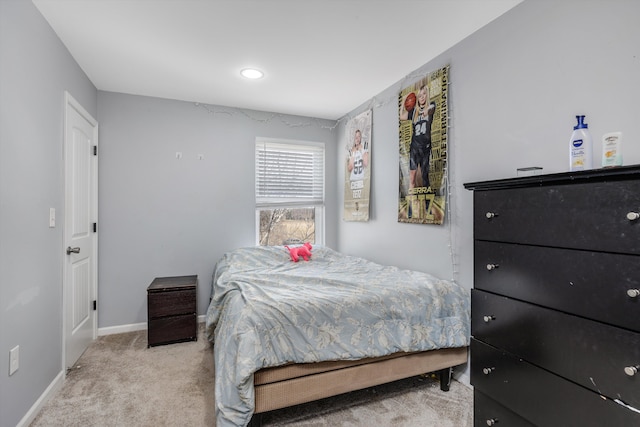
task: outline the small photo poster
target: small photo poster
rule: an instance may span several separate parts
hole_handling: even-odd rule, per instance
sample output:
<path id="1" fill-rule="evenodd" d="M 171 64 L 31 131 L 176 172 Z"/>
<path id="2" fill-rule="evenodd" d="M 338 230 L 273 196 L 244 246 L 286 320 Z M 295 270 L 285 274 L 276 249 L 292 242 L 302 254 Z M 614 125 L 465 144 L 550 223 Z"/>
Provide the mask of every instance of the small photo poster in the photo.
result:
<path id="1" fill-rule="evenodd" d="M 447 102 L 449 86 L 449 66 L 430 73 L 412 85 L 401 90 L 398 96 L 399 128 L 399 188 L 398 221 L 406 223 L 431 224 L 443 225 L 446 210 L 447 156 L 448 107 Z"/>
<path id="2" fill-rule="evenodd" d="M 369 217 L 371 153 L 372 110 L 368 110 L 351 119 L 346 125 L 347 140 L 346 144 L 344 202 L 344 209 L 343 220 L 348 221 L 368 221 Z"/>

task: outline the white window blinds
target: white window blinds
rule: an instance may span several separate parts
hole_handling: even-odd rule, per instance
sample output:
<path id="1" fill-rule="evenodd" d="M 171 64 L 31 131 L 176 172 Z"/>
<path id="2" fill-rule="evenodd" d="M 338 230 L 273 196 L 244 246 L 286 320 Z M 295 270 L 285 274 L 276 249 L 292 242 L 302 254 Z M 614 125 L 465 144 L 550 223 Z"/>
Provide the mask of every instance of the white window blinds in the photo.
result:
<path id="1" fill-rule="evenodd" d="M 260 206 L 281 204 L 294 205 L 318 205 L 324 203 L 324 144 L 316 143 L 286 142 L 263 139 L 256 139 L 256 204 Z"/>

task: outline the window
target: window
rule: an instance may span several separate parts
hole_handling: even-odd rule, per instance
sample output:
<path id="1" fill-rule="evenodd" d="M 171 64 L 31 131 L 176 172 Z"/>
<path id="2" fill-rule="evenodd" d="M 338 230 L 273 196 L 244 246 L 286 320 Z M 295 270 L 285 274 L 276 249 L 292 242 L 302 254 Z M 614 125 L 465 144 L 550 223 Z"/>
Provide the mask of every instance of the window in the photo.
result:
<path id="1" fill-rule="evenodd" d="M 256 138 L 255 164 L 256 176 L 256 239 L 258 245 L 274 245 L 297 244 L 308 242 L 315 244 L 324 244 L 323 224 L 324 220 L 324 144 L 306 142 L 277 140 L 262 138 Z"/>

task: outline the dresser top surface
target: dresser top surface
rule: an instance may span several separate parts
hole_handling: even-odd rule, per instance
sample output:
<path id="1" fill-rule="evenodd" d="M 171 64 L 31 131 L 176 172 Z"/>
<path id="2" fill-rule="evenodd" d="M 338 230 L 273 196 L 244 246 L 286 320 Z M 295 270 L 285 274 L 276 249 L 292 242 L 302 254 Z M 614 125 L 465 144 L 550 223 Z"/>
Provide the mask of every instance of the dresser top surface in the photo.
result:
<path id="1" fill-rule="evenodd" d="M 623 180 L 636 180 L 640 179 L 640 165 L 633 165 L 620 167 L 595 169 L 584 171 L 572 172 L 568 172 L 520 177 L 465 183 L 464 187 L 469 190 L 478 191 L 541 186 L 571 184 L 585 182 L 622 181 Z"/>
<path id="2" fill-rule="evenodd" d="M 197 281 L 197 275 L 191 275 L 187 276 L 159 277 L 154 279 L 152 283 L 148 286 L 148 291 L 154 292 L 173 289 L 182 289 L 195 288 Z"/>

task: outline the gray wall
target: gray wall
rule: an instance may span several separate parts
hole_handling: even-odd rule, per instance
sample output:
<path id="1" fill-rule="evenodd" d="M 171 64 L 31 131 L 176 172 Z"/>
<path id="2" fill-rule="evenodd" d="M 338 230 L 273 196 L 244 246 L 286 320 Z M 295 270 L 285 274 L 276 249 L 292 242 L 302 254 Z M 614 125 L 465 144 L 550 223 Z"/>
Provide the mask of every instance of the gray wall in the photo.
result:
<path id="1" fill-rule="evenodd" d="M 15 426 L 62 369 L 62 274 L 63 246 L 62 223 L 64 205 L 62 144 L 63 140 L 64 91 L 68 90 L 93 117 L 97 116 L 97 91 L 84 74 L 32 3 L 24 0 L 0 0 L 0 394 L 0 426 Z M 20 346 L 19 371 L 8 377 L 9 350 L 16 345 Z M 49 207 L 57 208 L 58 224 L 55 228 L 48 228 Z"/>
<path id="2" fill-rule="evenodd" d="M 254 162 L 256 137 L 264 137 L 325 142 L 327 159 L 335 158 L 335 122 L 215 106 L 204 106 L 193 103 L 105 92 L 98 92 L 98 114 L 100 123 L 99 244 L 99 328 L 147 322 L 146 289 L 154 277 L 195 274 L 199 276 L 199 313 L 204 314 L 209 301 L 211 276 L 215 262 L 227 251 L 237 247 L 255 245 L 255 197 Z M 335 246 L 336 239 L 335 166 L 332 161 L 327 161 L 326 245 Z M 176 160 L 176 152 L 182 152 L 182 160 Z M 204 154 L 204 160 L 198 160 L 198 154 Z"/>
<path id="3" fill-rule="evenodd" d="M 623 131 L 624 165 L 640 163 L 640 132 L 637 123 L 640 118 L 640 28 L 636 22 L 640 12 L 640 2 L 632 0 L 600 1 L 535 1 L 527 0 L 414 72 L 352 112 L 350 117 L 373 106 L 372 199 L 372 220 L 367 223 L 339 222 L 339 247 L 342 251 L 416 270 L 435 272 L 442 277 L 454 279 L 469 289 L 473 285 L 472 216 L 472 193 L 463 188 L 464 182 L 514 177 L 518 167 L 540 166 L 548 173 L 568 171 L 569 140 L 577 114 L 585 114 L 594 142 L 594 165 L 600 165 L 602 134 L 612 131 Z M 400 88 L 414 82 L 418 76 L 450 64 L 450 114 L 451 118 L 449 159 L 450 197 L 446 221 L 444 226 L 401 224 L 396 221 L 398 183 L 397 150 L 398 117 L 396 98 Z M 343 147 L 347 139 L 341 127 L 338 146 Z M 338 182 L 344 182 L 344 168 L 338 167 Z M 342 188 L 338 186 L 338 199 L 343 200 Z M 344 162 L 339 147 L 337 163 Z"/>

